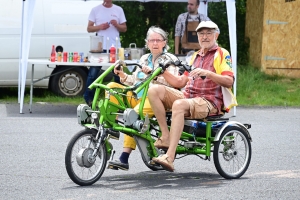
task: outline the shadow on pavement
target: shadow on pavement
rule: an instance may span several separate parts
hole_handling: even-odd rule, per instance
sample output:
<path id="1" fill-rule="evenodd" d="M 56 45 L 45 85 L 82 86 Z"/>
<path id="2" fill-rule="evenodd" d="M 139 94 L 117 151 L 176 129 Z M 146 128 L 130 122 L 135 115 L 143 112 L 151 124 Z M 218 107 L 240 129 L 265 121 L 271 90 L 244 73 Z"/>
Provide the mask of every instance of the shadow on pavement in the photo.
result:
<path id="1" fill-rule="evenodd" d="M 90 186 L 82 187 L 83 188 L 87 187 L 92 188 L 107 188 L 115 190 L 141 190 L 166 189 L 168 188 L 174 190 L 182 189 L 187 188 L 191 189 L 192 188 L 199 189 L 199 187 L 206 188 L 215 188 L 222 187 L 222 185 L 229 181 L 223 178 L 219 174 L 215 174 L 200 172 L 179 173 L 159 172 L 155 172 L 149 171 L 135 174 L 125 175 L 120 175 L 107 177 L 103 177 L 97 182 Z M 79 186 L 74 183 L 74 187 L 67 187 L 63 189 L 72 189 L 79 188 L 82 186 Z"/>
<path id="2" fill-rule="evenodd" d="M 29 107 L 28 105 L 24 105 L 23 110 L 23 114 L 20 114 L 20 105 L 18 104 L 5 104 L 6 109 L 7 117 L 39 117 L 43 118 L 44 117 L 51 118 L 51 117 L 55 118 L 59 117 L 60 118 L 68 118 L 72 117 L 76 118 L 77 116 L 77 105 L 54 104 L 40 104 L 36 103 L 32 105 L 32 113 L 29 112 Z"/>

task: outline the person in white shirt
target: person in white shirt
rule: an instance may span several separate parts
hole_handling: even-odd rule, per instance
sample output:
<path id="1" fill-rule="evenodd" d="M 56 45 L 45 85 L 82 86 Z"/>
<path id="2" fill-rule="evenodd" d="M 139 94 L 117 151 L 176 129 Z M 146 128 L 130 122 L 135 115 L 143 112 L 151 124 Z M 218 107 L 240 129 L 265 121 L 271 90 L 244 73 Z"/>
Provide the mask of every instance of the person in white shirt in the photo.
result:
<path id="1" fill-rule="evenodd" d="M 125 15 L 123 9 L 119 6 L 113 4 L 111 0 L 104 0 L 102 4 L 97 6 L 92 9 L 88 18 L 88 23 L 87 30 L 89 33 L 96 32 L 98 36 L 103 36 L 103 42 L 102 44 L 103 48 L 103 52 L 107 52 L 112 45 L 116 46 L 116 37 L 118 42 L 117 47 L 121 47 L 119 36 L 119 32 L 126 32 L 127 28 Z M 86 89 L 84 95 L 84 99 L 89 106 L 93 100 L 94 94 L 94 90 L 90 90 L 88 87 L 99 75 L 101 67 L 90 67 L 87 79 L 86 85 Z M 119 77 L 115 75 L 115 81 L 119 83 Z"/>

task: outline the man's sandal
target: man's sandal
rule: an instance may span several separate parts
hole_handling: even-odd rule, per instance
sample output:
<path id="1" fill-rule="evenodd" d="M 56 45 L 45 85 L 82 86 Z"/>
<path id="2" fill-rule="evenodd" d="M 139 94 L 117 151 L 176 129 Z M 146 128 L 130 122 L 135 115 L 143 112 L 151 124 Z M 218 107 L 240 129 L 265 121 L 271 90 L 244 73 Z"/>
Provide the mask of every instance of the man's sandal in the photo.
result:
<path id="1" fill-rule="evenodd" d="M 172 172 L 174 172 L 174 166 L 173 162 L 169 161 L 168 159 L 168 155 L 166 154 L 162 155 L 160 155 L 160 156 L 156 158 L 157 157 L 152 158 L 152 159 L 155 163 L 159 164 L 166 170 Z"/>

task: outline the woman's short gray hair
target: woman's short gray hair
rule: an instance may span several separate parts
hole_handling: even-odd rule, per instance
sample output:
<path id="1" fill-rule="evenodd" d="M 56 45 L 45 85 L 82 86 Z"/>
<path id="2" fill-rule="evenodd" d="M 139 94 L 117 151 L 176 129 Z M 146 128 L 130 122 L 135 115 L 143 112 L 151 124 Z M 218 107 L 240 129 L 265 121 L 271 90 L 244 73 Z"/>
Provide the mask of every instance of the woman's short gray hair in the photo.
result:
<path id="1" fill-rule="evenodd" d="M 159 27 L 155 26 L 151 26 L 148 30 L 147 32 L 146 39 L 145 38 L 146 43 L 145 47 L 148 48 L 147 43 L 149 36 L 153 33 L 157 33 L 161 35 L 162 37 L 166 42 L 166 47 L 165 45 L 164 49 L 169 50 L 170 47 L 169 47 L 167 43 L 168 43 L 168 33 L 164 31 L 164 30 Z"/>

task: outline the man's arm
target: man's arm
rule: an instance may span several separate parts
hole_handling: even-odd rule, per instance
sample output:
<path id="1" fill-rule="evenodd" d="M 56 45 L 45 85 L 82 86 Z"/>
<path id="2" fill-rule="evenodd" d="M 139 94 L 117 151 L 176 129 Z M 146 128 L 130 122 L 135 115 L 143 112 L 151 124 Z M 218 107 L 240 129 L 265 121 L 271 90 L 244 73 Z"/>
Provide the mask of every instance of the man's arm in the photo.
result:
<path id="1" fill-rule="evenodd" d="M 94 22 L 90 21 L 89 20 L 87 28 L 87 32 L 91 33 L 92 32 L 98 32 L 100 30 L 104 30 L 108 28 L 109 26 L 109 24 L 108 23 L 104 23 L 97 26 L 94 26 Z"/>
<path id="2" fill-rule="evenodd" d="M 175 54 L 180 54 L 179 46 L 180 40 L 180 36 L 175 36 Z"/>
<path id="3" fill-rule="evenodd" d="M 111 24 L 116 27 L 116 29 L 120 32 L 126 32 L 127 31 L 127 27 L 126 22 L 119 24 L 118 23 L 116 20 L 111 20 Z"/>
<path id="4" fill-rule="evenodd" d="M 181 88 L 185 87 L 187 82 L 188 82 L 188 77 L 184 75 L 178 76 L 179 75 L 175 75 L 166 70 L 162 75 L 168 83 L 174 87 L 175 88 Z"/>
<path id="5" fill-rule="evenodd" d="M 220 75 L 210 71 L 209 72 L 206 77 L 210 79 L 216 83 L 224 87 L 231 88 L 234 82 L 234 78 L 232 76 L 226 75 Z"/>
<path id="6" fill-rule="evenodd" d="M 210 79 L 216 83 L 224 87 L 231 88 L 233 84 L 234 80 L 235 79 L 231 76 L 227 75 L 220 75 L 208 70 L 203 69 L 199 68 L 197 68 L 190 72 L 190 76 L 192 77 L 199 78 L 201 76 L 205 76 L 205 77 Z"/>
<path id="7" fill-rule="evenodd" d="M 180 52 L 181 52 L 179 48 L 180 44 L 181 35 L 182 29 L 183 28 L 182 25 L 181 20 L 182 22 L 182 16 L 184 15 L 180 14 L 177 19 L 177 21 L 175 27 L 175 54 L 180 54 Z"/>

